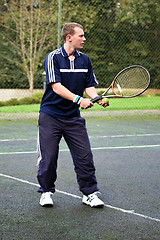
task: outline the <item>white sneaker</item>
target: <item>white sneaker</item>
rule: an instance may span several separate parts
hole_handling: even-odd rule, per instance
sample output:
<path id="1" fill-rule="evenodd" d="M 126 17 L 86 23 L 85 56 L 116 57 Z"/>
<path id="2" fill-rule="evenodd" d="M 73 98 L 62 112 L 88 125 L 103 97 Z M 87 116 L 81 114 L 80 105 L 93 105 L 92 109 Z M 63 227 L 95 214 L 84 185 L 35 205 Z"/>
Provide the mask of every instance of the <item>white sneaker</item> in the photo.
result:
<path id="1" fill-rule="evenodd" d="M 53 201 L 51 197 L 53 194 L 52 192 L 44 192 L 46 193 L 42 193 L 39 204 L 43 207 L 52 207 L 53 205 Z"/>
<path id="2" fill-rule="evenodd" d="M 98 198 L 97 194 L 100 192 L 95 192 L 87 196 L 83 195 L 82 201 L 83 203 L 92 207 L 101 208 L 104 206 L 104 202 Z"/>

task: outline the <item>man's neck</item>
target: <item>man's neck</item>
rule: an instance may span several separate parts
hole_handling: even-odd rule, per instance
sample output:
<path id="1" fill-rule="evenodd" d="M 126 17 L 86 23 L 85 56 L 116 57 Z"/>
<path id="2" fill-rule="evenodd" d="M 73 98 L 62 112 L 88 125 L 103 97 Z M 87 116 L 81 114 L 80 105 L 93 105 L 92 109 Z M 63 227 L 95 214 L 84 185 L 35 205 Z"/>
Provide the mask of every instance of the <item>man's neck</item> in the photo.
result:
<path id="1" fill-rule="evenodd" d="M 64 44 L 64 48 L 66 52 L 71 60 L 74 59 L 75 56 L 75 52 L 76 50 L 69 46 L 65 43 Z"/>

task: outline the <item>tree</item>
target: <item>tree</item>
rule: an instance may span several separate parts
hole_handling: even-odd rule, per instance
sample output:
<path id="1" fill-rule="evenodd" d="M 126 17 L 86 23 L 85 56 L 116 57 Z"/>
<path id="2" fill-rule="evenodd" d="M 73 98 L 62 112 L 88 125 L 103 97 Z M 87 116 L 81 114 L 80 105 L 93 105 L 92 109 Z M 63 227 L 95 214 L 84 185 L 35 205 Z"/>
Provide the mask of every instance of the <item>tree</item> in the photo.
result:
<path id="1" fill-rule="evenodd" d="M 160 5 L 158 0 L 121 0 L 117 3 L 116 12 L 116 18 L 115 29 L 124 29 L 127 33 L 131 32 L 134 36 L 130 42 L 126 44 L 126 48 L 131 56 L 136 58 L 148 68 L 151 74 L 152 81 L 151 86 L 156 88 L 160 87 L 160 80 L 159 82 L 160 74 L 160 17 L 159 19 L 160 13 Z"/>
<path id="2" fill-rule="evenodd" d="M 7 41 L 11 47 L 10 50 L 13 54 L 14 58 L 10 58 L 6 56 L 2 56 L 9 61 L 14 61 L 15 64 L 22 69 L 22 71 L 26 76 L 28 80 L 29 84 L 29 90 L 32 95 L 34 84 L 34 77 L 40 63 L 42 57 L 51 44 L 56 46 L 57 39 L 56 34 L 53 34 L 53 25 L 57 30 L 57 21 L 56 0 L 54 3 L 55 10 L 51 6 L 51 1 L 53 5 L 53 1 L 29 0 L 13 0 L 11 1 L 4 1 L 5 11 L 3 11 L 3 16 L 0 23 L 1 29 L 2 27 L 4 31 L 1 35 L 5 43 Z M 52 37 L 52 42 L 48 40 Z"/>
<path id="3" fill-rule="evenodd" d="M 103 81 L 107 81 L 123 68 L 129 65 L 137 64 L 144 65 L 150 71 L 152 80 L 152 87 L 159 87 L 160 67 L 160 20 L 159 16 L 160 12 L 160 6 L 158 0 L 121 0 L 117 1 L 113 0 L 77 0 L 75 5 L 75 0 L 62 0 L 62 26 L 67 22 L 75 21 L 83 25 L 87 42 L 84 46 L 84 51 L 91 59 L 96 76 L 99 82 L 99 87 L 103 87 Z M 27 76 L 31 92 L 33 88 L 33 78 L 36 88 L 41 82 L 41 78 L 38 79 L 43 70 L 42 63 L 47 53 L 58 47 L 57 44 L 58 0 L 48 0 L 44 1 L 40 0 L 0 0 L 1 7 L 0 10 L 3 15 L 0 19 L 1 36 L 0 41 L 0 50 L 7 61 L 3 63 L 0 58 L 1 73 L 3 73 L 3 65 L 8 66 L 8 60 L 12 60 L 8 68 L 15 72 L 16 66 L 18 74 L 16 81 L 22 78 L 19 69 Z M 7 77 L 9 71 L 5 71 L 3 79 Z M 23 82 L 21 82 L 20 87 L 27 82 L 23 77 Z M 2 74 L 0 74 L 0 79 L 2 79 Z"/>

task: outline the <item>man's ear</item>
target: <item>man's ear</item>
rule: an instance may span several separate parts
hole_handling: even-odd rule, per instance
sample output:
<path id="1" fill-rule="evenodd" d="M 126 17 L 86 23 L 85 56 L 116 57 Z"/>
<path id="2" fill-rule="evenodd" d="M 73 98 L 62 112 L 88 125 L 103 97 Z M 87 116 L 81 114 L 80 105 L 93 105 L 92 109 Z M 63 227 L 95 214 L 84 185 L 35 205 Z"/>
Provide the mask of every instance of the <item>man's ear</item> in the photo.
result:
<path id="1" fill-rule="evenodd" d="M 66 40 L 71 41 L 71 37 L 73 37 L 69 34 L 66 36 Z"/>

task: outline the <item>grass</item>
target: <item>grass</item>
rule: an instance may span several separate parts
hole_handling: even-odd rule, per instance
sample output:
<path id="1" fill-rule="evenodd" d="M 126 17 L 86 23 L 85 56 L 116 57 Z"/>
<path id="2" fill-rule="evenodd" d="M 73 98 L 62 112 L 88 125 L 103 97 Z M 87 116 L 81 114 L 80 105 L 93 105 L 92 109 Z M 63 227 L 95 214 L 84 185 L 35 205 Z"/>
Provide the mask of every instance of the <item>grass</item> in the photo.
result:
<path id="1" fill-rule="evenodd" d="M 110 99 L 110 106 L 106 108 L 103 108 L 97 104 L 94 104 L 94 107 L 87 109 L 88 110 L 83 109 L 83 110 L 81 108 L 81 111 L 111 111 L 118 110 L 118 111 L 125 110 L 149 110 L 156 109 L 160 110 L 160 96 L 156 96 L 153 94 L 148 94 L 147 96 L 131 98 L 132 99 Z M 6 106 L 0 107 L 0 113 L 26 113 L 39 112 L 40 106 L 40 104 L 33 104 L 29 105 L 24 105 L 10 106 Z"/>
<path id="2" fill-rule="evenodd" d="M 24 105 L 10 106 L 6 106 L 0 107 L 0 113 L 27 113 L 38 112 L 40 107 L 40 104 L 33 104 L 29 105 Z"/>

